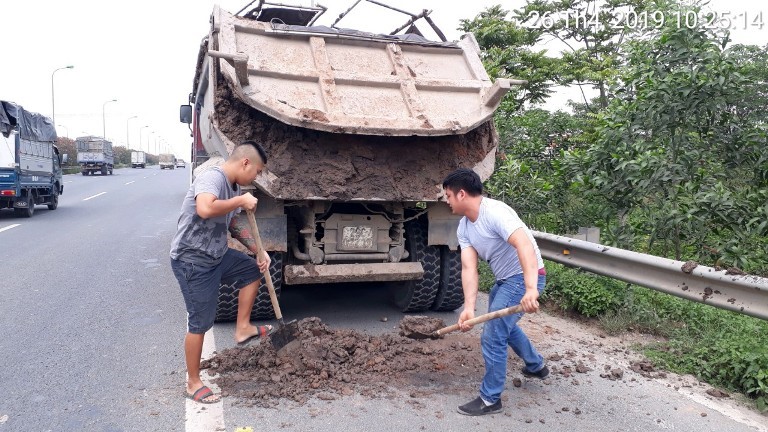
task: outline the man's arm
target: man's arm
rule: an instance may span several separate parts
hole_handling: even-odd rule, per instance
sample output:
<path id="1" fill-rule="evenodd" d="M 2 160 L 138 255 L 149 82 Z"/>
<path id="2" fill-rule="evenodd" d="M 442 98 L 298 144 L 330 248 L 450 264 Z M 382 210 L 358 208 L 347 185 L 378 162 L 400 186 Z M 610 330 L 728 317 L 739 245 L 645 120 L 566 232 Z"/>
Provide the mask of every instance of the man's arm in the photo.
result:
<path id="1" fill-rule="evenodd" d="M 214 194 L 206 192 L 202 192 L 196 196 L 196 212 L 201 218 L 206 219 L 223 216 L 241 207 L 246 210 L 254 210 L 258 201 L 253 195 L 246 193 L 226 200 L 220 199 Z"/>
<path id="2" fill-rule="evenodd" d="M 242 212 L 233 217 L 229 226 L 229 231 L 233 238 L 237 240 L 241 243 L 257 257 L 257 261 L 259 268 L 262 273 L 268 271 L 271 261 L 271 259 L 266 251 L 262 249 L 262 254 L 258 256 L 258 250 L 253 233 L 251 233 L 250 225 L 247 219 L 247 215 Z"/>
<path id="3" fill-rule="evenodd" d="M 537 287 L 538 281 L 538 266 L 535 251 L 533 244 L 528 237 L 524 229 L 520 228 L 514 231 L 508 238 L 508 243 L 516 249 L 523 272 L 525 287 L 525 293 L 520 303 L 524 311 L 528 313 L 537 312 L 539 307 L 538 299 L 539 295 Z"/>
<path id="4" fill-rule="evenodd" d="M 463 332 L 473 328 L 470 326 L 464 326 L 464 321 L 474 318 L 474 313 L 475 309 L 479 283 L 478 268 L 478 256 L 477 252 L 472 246 L 461 248 L 461 261 L 462 267 L 461 274 L 462 286 L 464 294 L 464 308 L 459 317 L 458 323 Z"/>

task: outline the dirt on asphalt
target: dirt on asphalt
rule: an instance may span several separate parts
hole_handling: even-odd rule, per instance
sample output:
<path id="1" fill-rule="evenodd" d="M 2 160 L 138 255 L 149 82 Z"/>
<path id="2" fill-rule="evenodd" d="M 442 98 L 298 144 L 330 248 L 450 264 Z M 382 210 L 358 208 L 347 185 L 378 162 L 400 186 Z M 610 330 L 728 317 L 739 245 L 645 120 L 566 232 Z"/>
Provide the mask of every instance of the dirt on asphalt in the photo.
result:
<path id="1" fill-rule="evenodd" d="M 311 399 L 333 400 L 355 395 L 373 399 L 378 398 L 394 399 L 405 394 L 414 408 L 421 409 L 427 401 L 446 394 L 471 395 L 477 391 L 484 372 L 484 366 L 480 345 L 481 324 L 468 333 L 457 332 L 448 334 L 444 338 L 416 340 L 400 336 L 396 325 L 387 333 L 376 336 L 347 329 L 332 329 L 315 317 L 299 321 L 298 342 L 276 353 L 268 340 L 243 348 L 225 349 L 202 363 L 226 397 L 231 397 L 234 404 L 248 406 L 277 407 L 286 401 L 302 405 Z M 583 387 L 586 392 L 592 381 L 603 379 L 630 386 L 640 380 L 658 380 L 675 389 L 684 388 L 711 398 L 713 394 L 704 392 L 712 387 L 689 376 L 679 376 L 661 371 L 633 347 L 659 341 L 651 336 L 630 333 L 618 336 L 608 335 L 592 322 L 567 320 L 549 312 L 524 315 L 520 325 L 546 360 L 551 373 L 545 380 L 524 377 L 520 372 L 523 364 L 510 349 L 507 370 L 507 391 L 501 397 L 506 401 L 513 387 L 525 386 L 525 381 L 533 381 L 548 386 L 556 383 Z M 723 396 L 718 393 L 715 397 L 722 400 Z M 572 406 L 574 414 L 580 408 Z"/>
<path id="2" fill-rule="evenodd" d="M 392 334 L 373 336 L 350 330 L 332 330 L 316 317 L 300 320 L 297 340 L 276 353 L 268 339 L 246 348 L 226 349 L 201 365 L 217 376 L 214 381 L 221 387 L 223 396 L 236 396 L 246 403 L 261 406 L 276 406 L 282 398 L 302 403 L 313 397 L 329 400 L 354 394 L 375 398 L 393 396 L 395 391 L 410 389 L 411 394 L 421 395 L 450 391 L 476 384 L 482 376 L 483 367 L 478 338 L 474 335 L 461 335 L 439 340 L 415 340 Z"/>

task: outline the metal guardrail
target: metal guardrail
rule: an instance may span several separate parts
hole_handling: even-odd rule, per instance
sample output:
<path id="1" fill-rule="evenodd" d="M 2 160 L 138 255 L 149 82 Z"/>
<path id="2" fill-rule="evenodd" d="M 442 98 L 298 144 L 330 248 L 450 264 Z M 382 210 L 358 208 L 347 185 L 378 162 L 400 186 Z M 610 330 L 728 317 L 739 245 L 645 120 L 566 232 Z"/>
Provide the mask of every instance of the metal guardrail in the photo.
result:
<path id="1" fill-rule="evenodd" d="M 532 231 L 544 259 L 574 267 L 578 267 L 587 271 L 670 294 L 682 298 L 768 320 L 768 279 L 749 275 L 734 275 L 705 266 L 673 260 L 546 233 Z"/>

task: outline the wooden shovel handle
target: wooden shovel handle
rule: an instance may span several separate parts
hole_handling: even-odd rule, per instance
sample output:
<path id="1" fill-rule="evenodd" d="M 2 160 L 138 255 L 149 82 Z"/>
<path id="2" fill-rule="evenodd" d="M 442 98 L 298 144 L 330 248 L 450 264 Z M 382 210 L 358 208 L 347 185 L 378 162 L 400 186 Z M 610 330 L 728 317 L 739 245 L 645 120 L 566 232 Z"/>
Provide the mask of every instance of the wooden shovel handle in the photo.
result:
<path id="1" fill-rule="evenodd" d="M 469 320 L 465 321 L 465 324 L 472 325 L 478 324 L 493 319 L 521 312 L 523 311 L 522 305 L 516 305 L 514 306 L 502 309 L 481 315 Z M 459 330 L 459 325 L 458 323 L 442 328 L 436 331 L 437 336 Z"/>
<path id="2" fill-rule="evenodd" d="M 246 210 L 246 214 L 255 243 L 257 251 L 256 250 L 257 262 L 263 251 L 263 247 L 253 211 Z M 268 269 L 263 275 L 264 276 L 269 293 L 272 305 L 275 312 L 275 316 L 278 321 L 282 319 L 282 315 L 270 273 Z"/>

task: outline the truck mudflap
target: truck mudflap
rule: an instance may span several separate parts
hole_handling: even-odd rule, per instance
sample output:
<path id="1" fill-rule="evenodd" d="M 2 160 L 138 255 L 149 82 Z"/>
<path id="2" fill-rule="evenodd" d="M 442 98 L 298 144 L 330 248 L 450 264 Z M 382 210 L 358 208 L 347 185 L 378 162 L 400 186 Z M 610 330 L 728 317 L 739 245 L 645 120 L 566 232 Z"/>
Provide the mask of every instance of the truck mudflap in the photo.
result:
<path id="1" fill-rule="evenodd" d="M 316 265 L 311 264 L 297 265 L 285 265 L 283 283 L 291 285 L 319 283 L 366 282 L 382 282 L 415 280 L 422 279 L 424 270 L 420 262 L 403 262 L 401 263 L 384 263 L 350 264 Z"/>

